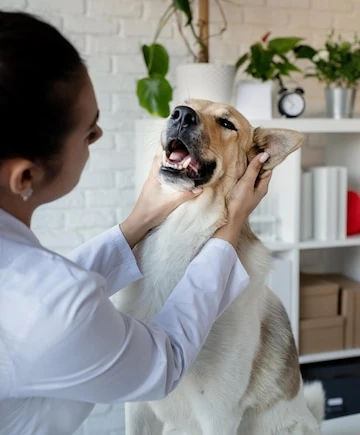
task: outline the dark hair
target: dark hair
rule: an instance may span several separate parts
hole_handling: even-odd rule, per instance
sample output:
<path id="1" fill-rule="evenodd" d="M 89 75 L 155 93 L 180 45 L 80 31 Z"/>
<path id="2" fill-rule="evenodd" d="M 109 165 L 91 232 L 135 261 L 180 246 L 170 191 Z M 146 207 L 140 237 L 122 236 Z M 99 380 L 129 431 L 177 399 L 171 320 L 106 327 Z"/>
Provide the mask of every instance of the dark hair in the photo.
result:
<path id="1" fill-rule="evenodd" d="M 0 164 L 5 160 L 16 157 L 22 157 L 34 161 L 40 161 L 46 165 L 52 162 L 61 152 L 64 139 L 74 126 L 74 117 L 71 109 L 79 91 L 79 79 L 84 75 L 84 64 L 79 54 L 72 44 L 67 40 L 52 26 L 29 14 L 18 12 L 0 12 Z"/>

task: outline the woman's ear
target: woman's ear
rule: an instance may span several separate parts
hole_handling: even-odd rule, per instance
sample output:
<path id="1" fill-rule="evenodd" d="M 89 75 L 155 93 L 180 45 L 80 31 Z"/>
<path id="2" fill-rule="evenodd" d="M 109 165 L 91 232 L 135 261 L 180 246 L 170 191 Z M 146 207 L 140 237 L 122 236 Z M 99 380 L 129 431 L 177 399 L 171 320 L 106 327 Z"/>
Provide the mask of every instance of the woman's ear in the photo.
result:
<path id="1" fill-rule="evenodd" d="M 258 127 L 259 128 L 254 129 L 252 144 L 247 154 L 248 158 L 248 161 L 252 160 L 256 155 L 265 151 L 269 154 L 269 158 L 265 163 L 263 167 L 263 171 L 271 170 L 280 163 L 291 153 L 300 147 L 304 139 L 303 135 L 296 131 L 287 129 L 266 129 Z"/>
<path id="2" fill-rule="evenodd" d="M 37 185 L 43 179 L 43 170 L 38 166 L 29 160 L 21 158 L 13 158 L 2 163 L 0 170 L 0 184 L 15 195 L 25 195 Z"/>

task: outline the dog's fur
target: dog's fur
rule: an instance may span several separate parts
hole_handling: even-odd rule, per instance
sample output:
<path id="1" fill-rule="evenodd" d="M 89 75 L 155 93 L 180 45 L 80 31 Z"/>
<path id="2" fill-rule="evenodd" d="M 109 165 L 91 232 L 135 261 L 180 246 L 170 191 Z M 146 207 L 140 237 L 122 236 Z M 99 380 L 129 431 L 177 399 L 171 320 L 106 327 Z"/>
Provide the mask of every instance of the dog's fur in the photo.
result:
<path id="1" fill-rule="evenodd" d="M 233 435 L 318 434 L 323 415 L 324 399 L 321 385 L 315 385 L 308 404 L 313 403 L 312 412 L 304 397 L 297 352 L 286 312 L 276 295 L 263 284 L 270 267 L 270 254 L 245 223 L 239 241 L 237 253 L 250 277 L 250 285 L 214 324 L 204 347 L 178 387 L 165 400 L 126 405 L 126 435 L 160 434 L 197 435 Z M 271 155 L 263 168 L 265 172 L 272 169 L 301 144 L 303 138 L 299 133 L 289 130 L 253 128 L 243 116 L 230 106 L 201 100 L 191 100 L 184 105 L 193 109 L 176 109 L 168 121 L 161 137 L 164 159 L 159 175 L 162 183 L 175 189 L 191 189 L 195 186 L 203 186 L 203 194 L 181 205 L 154 231 L 149 234 L 134 250 L 144 278 L 120 292 L 118 309 L 148 323 L 160 309 L 184 273 L 187 266 L 214 232 L 226 222 L 227 211 L 226 203 L 232 188 L 239 177 L 244 173 L 249 161 L 264 149 Z M 179 147 L 181 160 L 188 151 L 192 159 L 188 169 L 177 170 L 166 165 L 173 159 L 172 151 Z"/>

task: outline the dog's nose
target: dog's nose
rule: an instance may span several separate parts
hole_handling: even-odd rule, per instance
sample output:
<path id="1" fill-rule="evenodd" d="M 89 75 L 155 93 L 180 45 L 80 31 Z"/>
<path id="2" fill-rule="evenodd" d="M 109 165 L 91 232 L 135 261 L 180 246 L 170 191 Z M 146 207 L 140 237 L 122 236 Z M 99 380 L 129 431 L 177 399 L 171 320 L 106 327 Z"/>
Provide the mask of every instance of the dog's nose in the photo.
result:
<path id="1" fill-rule="evenodd" d="M 187 106 L 176 106 L 171 114 L 171 119 L 173 120 L 174 124 L 177 124 L 181 127 L 187 127 L 196 125 L 198 122 L 198 117 L 195 111 L 191 108 Z"/>

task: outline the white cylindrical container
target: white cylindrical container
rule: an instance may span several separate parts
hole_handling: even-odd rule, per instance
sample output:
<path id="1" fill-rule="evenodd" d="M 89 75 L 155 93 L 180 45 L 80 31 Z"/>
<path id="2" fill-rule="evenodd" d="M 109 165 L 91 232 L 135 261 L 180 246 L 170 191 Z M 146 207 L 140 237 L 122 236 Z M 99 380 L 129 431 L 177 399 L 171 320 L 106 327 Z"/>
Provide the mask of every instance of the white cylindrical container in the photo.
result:
<path id="1" fill-rule="evenodd" d="M 257 80 L 242 80 L 237 83 L 236 90 L 236 98 L 235 105 L 236 109 L 248 119 L 257 120 L 263 120 L 272 119 L 273 82 L 271 81 L 262 82 Z"/>

